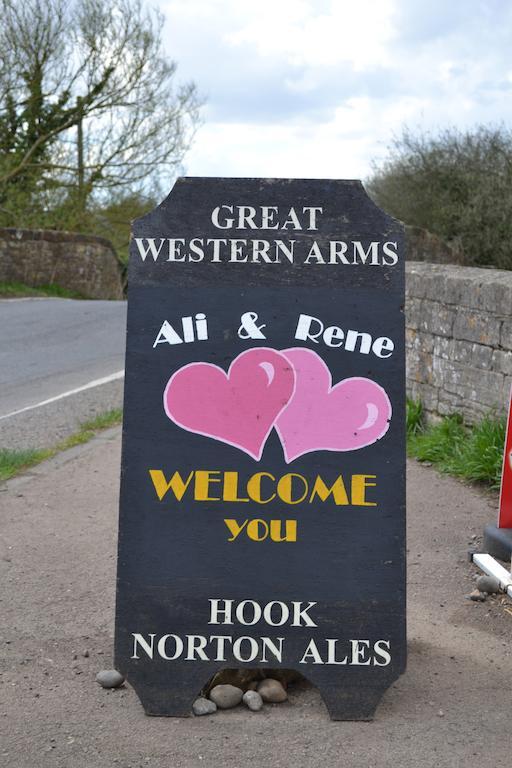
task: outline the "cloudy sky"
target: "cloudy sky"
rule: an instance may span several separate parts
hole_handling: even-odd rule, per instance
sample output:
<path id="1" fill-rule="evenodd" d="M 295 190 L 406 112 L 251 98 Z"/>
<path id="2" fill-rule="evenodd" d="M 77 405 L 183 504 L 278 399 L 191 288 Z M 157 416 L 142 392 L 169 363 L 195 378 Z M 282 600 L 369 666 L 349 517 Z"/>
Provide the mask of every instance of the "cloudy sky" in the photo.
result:
<path id="1" fill-rule="evenodd" d="M 159 0 L 158 5 L 165 16 L 164 40 L 170 57 L 177 61 L 179 79 L 195 81 L 206 100 L 201 127 L 185 163 L 188 175 L 366 178 L 373 160 L 385 157 L 388 144 L 405 123 L 412 131 L 437 130 L 445 126 L 470 127 L 478 123 L 512 125 L 512 2 L 508 0 Z"/>

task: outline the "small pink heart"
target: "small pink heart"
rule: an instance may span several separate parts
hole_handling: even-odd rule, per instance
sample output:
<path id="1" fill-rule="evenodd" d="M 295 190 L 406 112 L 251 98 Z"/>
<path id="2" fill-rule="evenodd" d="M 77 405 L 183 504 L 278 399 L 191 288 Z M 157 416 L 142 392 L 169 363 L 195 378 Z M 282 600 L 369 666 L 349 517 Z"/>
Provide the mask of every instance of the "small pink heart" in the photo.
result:
<path id="1" fill-rule="evenodd" d="M 282 443 L 287 464 L 303 454 L 318 450 L 341 451 L 351 451 L 370 445 L 382 437 L 387 432 L 392 413 L 391 403 L 384 389 L 370 379 L 358 377 L 344 379 L 333 387 L 329 369 L 317 353 L 304 347 L 282 350 L 295 370 L 296 379 L 294 395 L 287 407 L 276 419 L 276 428 Z"/>
<path id="2" fill-rule="evenodd" d="M 164 409 L 170 419 L 185 430 L 218 440 L 240 449 L 259 461 L 261 457 L 265 443 L 278 416 L 288 403 L 294 391 L 295 374 L 288 359 L 279 352 L 270 348 L 261 347 L 248 349 L 236 357 L 231 364 L 227 373 L 218 366 L 203 362 L 191 363 L 177 370 L 170 379 L 164 391 Z"/>

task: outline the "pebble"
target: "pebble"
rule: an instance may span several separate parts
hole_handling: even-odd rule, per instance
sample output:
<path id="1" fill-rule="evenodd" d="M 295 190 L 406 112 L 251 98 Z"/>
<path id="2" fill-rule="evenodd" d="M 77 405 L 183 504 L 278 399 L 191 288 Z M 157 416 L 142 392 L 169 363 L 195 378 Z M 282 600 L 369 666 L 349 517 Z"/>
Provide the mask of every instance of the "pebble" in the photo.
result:
<path id="1" fill-rule="evenodd" d="M 477 589 L 475 589 L 466 596 L 468 600 L 469 599 L 473 601 L 481 602 L 485 602 L 486 598 L 486 595 L 481 592 Z"/>
<path id="2" fill-rule="evenodd" d="M 242 701 L 243 691 L 239 688 L 229 684 L 216 685 L 210 692 L 209 697 L 220 709 L 227 709 L 235 707 Z"/>
<path id="3" fill-rule="evenodd" d="M 212 701 L 203 697 L 200 697 L 193 702 L 192 709 L 195 716 L 201 716 L 211 714 L 217 711 L 217 705 Z"/>
<path id="4" fill-rule="evenodd" d="M 248 690 L 243 696 L 243 703 L 247 706 L 249 710 L 254 711 L 260 711 L 263 707 L 263 700 L 261 696 L 257 691 L 253 690 Z"/>
<path id="5" fill-rule="evenodd" d="M 124 683 L 125 679 L 123 675 L 116 670 L 112 669 L 110 670 L 101 670 L 96 676 L 96 681 L 104 688 L 116 688 L 120 686 Z"/>
<path id="6" fill-rule="evenodd" d="M 258 686 L 257 690 L 264 702 L 277 703 L 283 702 L 287 700 L 287 693 L 283 686 L 279 681 L 269 678 L 262 680 Z"/>
<path id="7" fill-rule="evenodd" d="M 500 592 L 499 582 L 496 578 L 488 575 L 482 575 L 477 578 L 476 584 L 477 588 L 482 592 L 486 592 L 490 594 L 495 594 Z"/>

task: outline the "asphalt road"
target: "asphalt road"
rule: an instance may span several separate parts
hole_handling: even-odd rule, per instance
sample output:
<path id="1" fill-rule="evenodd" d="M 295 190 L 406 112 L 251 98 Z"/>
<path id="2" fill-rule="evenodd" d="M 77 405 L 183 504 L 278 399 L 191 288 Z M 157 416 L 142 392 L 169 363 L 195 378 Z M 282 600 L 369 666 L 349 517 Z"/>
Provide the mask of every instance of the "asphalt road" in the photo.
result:
<path id="1" fill-rule="evenodd" d="M 408 469 L 408 670 L 386 693 L 372 723 L 331 722 L 317 690 L 308 684 L 289 687 L 289 701 L 253 714 L 243 707 L 206 717 L 183 719 L 146 717 L 134 691 L 128 685 L 110 693 L 94 682 L 97 671 L 112 665 L 120 432 L 118 427 L 0 487 L 0 608 L 0 765 L 5 768 L 235 768 L 246 766 L 277 768 L 510 768 L 510 695 L 512 679 L 511 600 L 494 596 L 481 604 L 464 598 L 474 586 L 475 566 L 466 560 L 467 543 L 478 544 L 484 525 L 495 518 L 497 499 L 410 461 Z M 212 557 L 212 584 L 220 564 Z"/>
<path id="2" fill-rule="evenodd" d="M 76 430 L 79 423 L 101 412 L 121 405 L 125 346 L 126 302 L 112 301 L 82 301 L 51 298 L 0 300 L 0 448 L 31 448 L 48 446 Z M 87 385 L 116 375 L 117 379 L 82 390 Z M 63 397 L 61 396 L 76 389 L 82 391 Z M 47 399 L 53 402 L 42 405 Z"/>

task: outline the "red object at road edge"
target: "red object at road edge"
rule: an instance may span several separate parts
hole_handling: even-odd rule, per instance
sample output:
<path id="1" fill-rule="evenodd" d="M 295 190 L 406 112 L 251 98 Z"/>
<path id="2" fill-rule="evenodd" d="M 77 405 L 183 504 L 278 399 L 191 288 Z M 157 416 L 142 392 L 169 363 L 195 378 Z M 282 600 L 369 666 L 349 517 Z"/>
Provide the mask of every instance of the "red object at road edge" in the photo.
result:
<path id="1" fill-rule="evenodd" d="M 507 428 L 504 451 L 499 510 L 498 521 L 498 528 L 512 528 L 512 389 L 509 404 Z"/>

